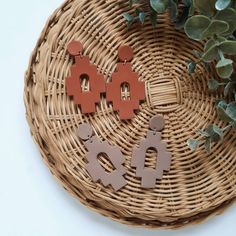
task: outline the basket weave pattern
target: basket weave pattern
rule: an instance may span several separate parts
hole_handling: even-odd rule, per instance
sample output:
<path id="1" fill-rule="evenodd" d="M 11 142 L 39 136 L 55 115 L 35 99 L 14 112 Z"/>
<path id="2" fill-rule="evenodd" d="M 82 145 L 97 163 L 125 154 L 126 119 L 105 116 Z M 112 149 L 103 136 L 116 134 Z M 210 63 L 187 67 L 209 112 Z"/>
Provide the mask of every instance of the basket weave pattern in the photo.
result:
<path id="1" fill-rule="evenodd" d="M 53 174 L 67 190 L 84 204 L 104 215 L 126 224 L 149 227 L 174 228 L 200 221 L 211 215 L 218 213 L 235 200 L 236 194 L 236 146 L 235 133 L 227 132 L 224 143 L 220 142 L 213 147 L 211 153 L 206 153 L 202 145 L 196 152 L 190 151 L 186 144 L 187 139 L 196 136 L 195 131 L 209 123 L 223 124 L 216 118 L 214 102 L 221 94 L 209 93 L 207 86 L 207 80 L 215 75 L 214 69 L 207 71 L 204 67 L 199 65 L 195 73 L 191 75 L 186 70 L 186 60 L 197 58 L 192 53 L 192 49 L 201 50 L 203 45 L 190 40 L 181 32 L 176 30 L 166 15 L 159 16 L 157 29 L 153 29 L 148 22 L 137 30 L 138 24 L 127 31 L 127 27 L 122 17 L 122 13 L 129 10 L 127 1 L 102 1 L 68 0 L 52 15 L 41 35 L 31 58 L 30 63 L 25 79 L 25 99 L 27 118 L 33 138 L 39 147 L 43 158 Z M 133 70 L 139 73 L 139 80 L 145 81 L 146 89 L 146 101 L 142 104 L 134 119 L 130 121 L 120 121 L 117 113 L 113 111 L 112 107 L 103 96 L 96 108 L 96 113 L 89 115 L 83 115 L 80 110 L 65 93 L 65 77 L 69 75 L 73 60 L 66 51 L 67 43 L 74 39 L 79 40 L 83 43 L 85 49 L 84 53 L 90 57 L 90 61 L 98 66 L 98 71 L 103 74 L 106 81 L 111 81 L 111 75 L 116 68 L 118 47 L 123 44 L 129 44 L 134 49 L 134 58 L 132 62 Z M 105 187 L 100 183 L 94 183 L 85 169 L 86 160 L 85 156 L 86 150 L 83 144 L 76 135 L 77 128 L 82 122 L 87 122 L 92 125 L 96 135 L 114 145 L 118 145 L 125 157 L 126 179 L 128 184 L 116 193 L 110 186 Z M 140 184 L 140 179 L 135 176 L 135 170 L 130 164 L 133 147 L 138 147 L 140 139 L 146 136 L 149 120 L 154 114 L 162 114 L 167 123 L 161 137 L 167 144 L 167 148 L 172 154 L 171 171 L 164 174 L 163 180 L 157 180 L 155 189 L 141 189 Z M 154 153 L 148 152 L 146 166 L 153 167 L 156 159 Z M 112 167 L 105 157 L 100 157 L 100 163 L 107 171 L 111 171 Z M 125 89 L 122 96 L 127 95 Z"/>

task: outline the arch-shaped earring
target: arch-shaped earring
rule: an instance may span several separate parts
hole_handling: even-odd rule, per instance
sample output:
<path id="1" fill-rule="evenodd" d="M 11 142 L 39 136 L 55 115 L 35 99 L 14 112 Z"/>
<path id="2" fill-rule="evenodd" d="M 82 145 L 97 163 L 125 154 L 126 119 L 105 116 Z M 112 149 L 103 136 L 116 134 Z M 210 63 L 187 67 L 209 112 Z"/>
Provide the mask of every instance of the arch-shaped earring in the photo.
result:
<path id="1" fill-rule="evenodd" d="M 132 67 L 130 62 L 133 58 L 133 52 L 131 47 L 124 45 L 119 48 L 118 52 L 118 56 L 121 62 L 117 64 L 116 71 L 112 75 L 112 81 L 106 85 L 106 97 L 108 102 L 112 102 L 114 110 L 119 112 L 120 119 L 123 120 L 132 119 L 134 116 L 134 110 L 139 110 L 139 102 L 145 99 L 145 83 L 138 80 L 138 73 L 132 71 Z M 130 94 L 130 99 L 126 100 L 122 99 L 121 94 L 121 88 L 122 84 L 128 85 Z"/>
<path id="2" fill-rule="evenodd" d="M 82 113 L 92 113 L 96 111 L 95 105 L 100 102 L 100 94 L 105 92 L 105 84 L 104 79 L 102 75 L 97 73 L 97 66 L 90 64 L 88 56 L 83 56 L 82 54 L 83 50 L 83 46 L 80 42 L 76 41 L 71 41 L 68 45 L 67 49 L 70 55 L 75 57 L 75 63 L 71 67 L 71 76 L 66 77 L 65 82 L 66 87 L 66 91 L 68 95 L 73 97 L 74 103 L 80 106 Z M 89 82 L 90 87 L 89 91 L 82 91 L 81 84 L 81 79 L 82 77 L 86 78 Z"/>
<path id="3" fill-rule="evenodd" d="M 93 131 L 92 128 L 89 124 L 85 123 L 80 125 L 78 131 L 78 135 L 84 142 L 85 147 L 88 151 L 86 155 L 87 161 L 88 159 L 88 164 L 86 164 L 86 169 L 89 173 L 94 182 L 101 180 L 104 186 L 112 185 L 115 191 L 116 191 L 128 184 L 123 176 L 126 172 L 123 164 L 125 160 L 118 146 L 113 146 L 109 145 L 107 141 L 102 141 L 93 135 Z M 103 167 L 100 164 L 98 160 L 98 154 L 105 153 L 111 162 L 115 169 L 109 173 L 105 171 Z"/>
<path id="4" fill-rule="evenodd" d="M 156 183 L 156 179 L 162 179 L 163 175 L 163 171 L 169 171 L 171 162 L 171 153 L 167 151 L 165 143 L 161 141 L 161 133 L 156 131 L 161 131 L 164 127 L 164 120 L 162 116 L 154 116 L 149 123 L 150 129 L 147 133 L 147 137 L 141 140 L 139 148 L 134 148 L 132 156 L 131 165 L 132 167 L 136 167 L 136 176 L 141 178 L 141 186 L 144 188 L 154 188 Z M 155 168 L 145 168 L 145 162 L 146 152 L 149 148 L 153 148 L 157 151 L 158 155 L 158 160 Z"/>

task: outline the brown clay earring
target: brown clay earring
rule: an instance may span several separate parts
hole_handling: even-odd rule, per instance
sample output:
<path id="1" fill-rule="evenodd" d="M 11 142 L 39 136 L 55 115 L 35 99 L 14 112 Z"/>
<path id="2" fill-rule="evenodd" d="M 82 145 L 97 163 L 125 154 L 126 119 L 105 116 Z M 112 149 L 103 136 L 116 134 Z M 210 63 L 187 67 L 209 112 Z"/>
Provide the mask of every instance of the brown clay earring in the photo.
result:
<path id="1" fill-rule="evenodd" d="M 124 166 L 122 165 L 125 161 L 123 156 L 120 150 L 117 146 L 113 146 L 109 145 L 107 141 L 102 141 L 97 138 L 93 133 L 92 127 L 89 124 L 85 123 L 80 125 L 78 131 L 78 135 L 84 142 L 85 147 L 88 151 L 86 155 L 87 161 L 88 159 L 88 164 L 86 164 L 86 169 L 89 173 L 94 182 L 101 180 L 104 186 L 112 185 L 112 186 L 116 192 L 118 190 L 127 184 L 126 180 L 123 176 L 126 172 Z M 115 169 L 109 173 L 105 171 L 98 161 L 98 154 L 105 153 L 110 160 L 113 165 Z"/>
<path id="2" fill-rule="evenodd" d="M 132 67 L 130 62 L 133 58 L 133 52 L 131 47 L 124 45 L 119 48 L 118 52 L 118 56 L 121 62 L 117 64 L 117 70 L 113 73 L 112 77 L 112 81 L 106 85 L 106 97 L 108 102 L 112 102 L 114 110 L 119 112 L 120 119 L 123 120 L 132 119 L 134 116 L 134 110 L 139 110 L 139 102 L 145 99 L 145 83 L 138 80 L 138 73 L 132 71 Z M 130 99 L 125 99 L 127 100 L 122 99 L 121 94 L 121 88 L 126 84 L 129 89 L 130 95 Z"/>
<path id="3" fill-rule="evenodd" d="M 90 64 L 88 56 L 82 56 L 83 49 L 83 45 L 77 41 L 73 41 L 69 43 L 67 50 L 68 49 L 69 54 L 75 57 L 75 64 L 71 66 L 71 76 L 67 77 L 65 82 L 66 86 L 66 91 L 68 95 L 73 97 L 74 103 L 80 106 L 82 113 L 92 113 L 96 111 L 95 106 L 100 100 L 100 94 L 105 92 L 105 84 L 104 79 L 102 75 L 97 73 L 97 66 Z M 83 79 L 87 79 L 90 85 L 89 91 L 82 91 L 81 82 Z"/>
<path id="4" fill-rule="evenodd" d="M 161 131 L 164 127 L 164 120 L 162 116 L 155 116 L 150 120 L 149 125 L 151 130 L 148 130 L 146 138 L 141 140 L 140 143 L 139 148 L 134 148 L 132 156 L 131 166 L 136 167 L 136 176 L 141 178 L 141 186 L 144 188 L 154 188 L 156 183 L 156 179 L 162 179 L 163 175 L 163 171 L 169 171 L 171 162 L 171 153 L 167 151 L 165 143 L 161 141 L 161 133 L 156 131 Z M 157 151 L 158 155 L 158 163 L 155 169 L 151 168 L 145 168 L 145 162 L 146 152 L 149 148 L 153 148 Z"/>

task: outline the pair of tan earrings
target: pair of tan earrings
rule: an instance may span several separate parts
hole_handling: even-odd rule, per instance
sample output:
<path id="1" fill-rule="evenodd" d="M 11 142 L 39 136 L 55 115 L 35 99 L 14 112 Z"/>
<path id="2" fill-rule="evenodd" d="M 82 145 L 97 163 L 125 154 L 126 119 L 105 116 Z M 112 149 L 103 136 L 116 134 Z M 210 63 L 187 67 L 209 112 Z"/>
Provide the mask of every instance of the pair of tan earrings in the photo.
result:
<path id="1" fill-rule="evenodd" d="M 96 112 L 96 104 L 99 103 L 101 94 L 106 94 L 107 101 L 112 103 L 114 111 L 118 111 L 121 120 L 133 119 L 134 115 L 134 111 L 139 109 L 139 102 L 145 100 L 145 83 L 138 80 L 138 73 L 132 71 L 132 67 L 130 62 L 133 58 L 133 53 L 132 48 L 126 45 L 121 46 L 118 50 L 118 56 L 120 61 L 117 65 L 116 71 L 112 75 L 112 81 L 109 83 L 105 83 L 103 75 L 98 74 L 96 65 L 90 64 L 89 57 L 82 54 L 83 52 L 83 45 L 78 41 L 73 41 L 68 44 L 67 50 L 71 56 L 75 57 L 75 63 L 71 67 L 71 75 L 67 77 L 65 81 L 66 87 L 66 91 L 69 96 L 72 96 L 75 104 L 80 106 L 81 112 L 85 114 Z M 121 95 L 121 89 L 125 84 L 129 89 L 130 94 L 129 99 L 123 99 Z M 82 91 L 81 81 L 85 79 L 89 81 L 89 91 Z"/>
<path id="2" fill-rule="evenodd" d="M 126 180 L 123 175 L 126 173 L 124 166 L 125 159 L 121 152 L 120 148 L 117 146 L 113 146 L 109 145 L 107 141 L 103 141 L 94 135 L 92 127 L 89 124 L 85 123 L 79 126 L 77 135 L 78 134 L 79 138 L 83 140 L 85 146 L 88 152 L 86 154 L 86 158 L 88 162 L 85 167 L 91 177 L 95 182 L 100 180 L 104 186 L 108 186 L 109 184 L 113 187 L 115 191 L 119 190 L 127 184 Z M 141 140 L 138 148 L 134 148 L 132 153 L 131 166 L 136 168 L 136 176 L 141 178 L 141 187 L 146 188 L 154 188 L 156 184 L 156 179 L 162 179 L 164 171 L 168 171 L 170 169 L 171 159 L 171 153 L 167 151 L 166 147 L 166 143 L 161 141 L 161 135 L 160 131 L 164 128 L 164 120 L 162 116 L 157 115 L 150 119 L 149 125 L 149 129 L 146 137 Z M 151 168 L 145 167 L 145 163 L 146 153 L 149 148 L 155 149 L 158 154 L 158 165 L 156 164 L 155 168 Z M 98 160 L 99 154 L 104 154 L 104 152 L 111 162 L 114 168 L 110 173 L 106 172 L 104 168 L 100 164 Z"/>

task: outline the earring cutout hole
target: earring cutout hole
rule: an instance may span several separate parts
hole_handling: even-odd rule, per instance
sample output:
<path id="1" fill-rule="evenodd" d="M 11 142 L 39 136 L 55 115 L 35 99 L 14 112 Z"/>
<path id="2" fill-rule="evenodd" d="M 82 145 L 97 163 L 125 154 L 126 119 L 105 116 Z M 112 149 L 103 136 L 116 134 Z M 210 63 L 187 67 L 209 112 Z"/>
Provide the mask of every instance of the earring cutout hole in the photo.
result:
<path id="1" fill-rule="evenodd" d="M 125 82 L 123 82 L 120 87 L 121 89 L 121 100 L 126 101 L 124 100 L 129 100 L 131 99 L 130 94 L 130 87 L 129 83 Z"/>
<path id="2" fill-rule="evenodd" d="M 80 77 L 80 83 L 82 92 L 90 92 L 91 90 L 90 86 L 89 77 L 87 74 L 81 74 Z"/>
<path id="3" fill-rule="evenodd" d="M 98 154 L 97 157 L 98 161 L 103 168 L 106 173 L 110 173 L 115 170 L 115 168 L 110 160 L 110 159 L 106 153 L 102 152 Z"/>
<path id="4" fill-rule="evenodd" d="M 158 150 L 157 152 L 156 148 L 152 147 L 150 147 L 146 150 L 145 161 L 144 166 L 145 168 L 149 168 L 156 169 L 158 156 Z"/>

